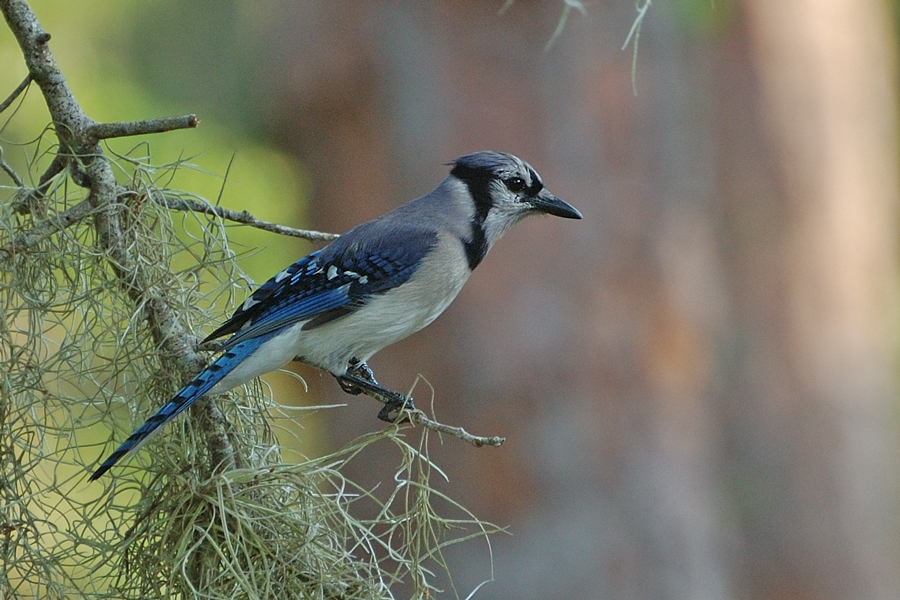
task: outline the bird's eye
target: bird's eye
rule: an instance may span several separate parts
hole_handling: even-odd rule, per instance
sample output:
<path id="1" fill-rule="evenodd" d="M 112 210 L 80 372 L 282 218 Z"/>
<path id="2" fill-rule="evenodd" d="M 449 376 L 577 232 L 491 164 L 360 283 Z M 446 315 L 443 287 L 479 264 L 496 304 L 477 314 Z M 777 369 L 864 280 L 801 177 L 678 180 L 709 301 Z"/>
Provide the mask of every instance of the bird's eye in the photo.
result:
<path id="1" fill-rule="evenodd" d="M 518 177 L 513 177 L 505 180 L 504 182 L 509 191 L 515 193 L 519 193 L 525 190 L 526 186 L 525 182 L 522 178 Z"/>

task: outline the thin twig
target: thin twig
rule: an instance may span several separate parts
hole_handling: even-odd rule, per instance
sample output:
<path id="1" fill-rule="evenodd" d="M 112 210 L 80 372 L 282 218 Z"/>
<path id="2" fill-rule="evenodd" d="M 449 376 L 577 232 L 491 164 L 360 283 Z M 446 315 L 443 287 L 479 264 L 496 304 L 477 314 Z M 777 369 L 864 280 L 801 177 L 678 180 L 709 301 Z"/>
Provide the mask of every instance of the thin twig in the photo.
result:
<path id="1" fill-rule="evenodd" d="M 471 434 L 461 427 L 443 424 L 428 417 L 422 410 L 415 408 L 401 408 L 396 422 L 402 422 L 405 416 L 411 424 L 420 425 L 430 430 L 450 435 L 477 447 L 488 446 L 498 447 L 505 442 L 505 438 L 498 436 L 479 436 Z M 396 399 L 387 397 L 374 389 L 366 387 L 358 387 L 359 393 L 369 396 L 385 404 L 393 404 Z M 404 396 L 396 392 L 390 391 L 399 395 Z"/>
<path id="2" fill-rule="evenodd" d="M 5 160 L 3 156 L 3 150 L 0 146 L 0 168 L 12 179 L 16 186 L 20 188 L 24 187 L 24 183 L 15 171 Z"/>
<path id="3" fill-rule="evenodd" d="M 479 436 L 471 434 L 461 427 L 448 425 L 432 420 L 420 408 L 405 412 L 411 423 L 420 425 L 430 430 L 450 435 L 468 443 L 476 447 L 488 446 L 499 447 L 505 442 L 506 438 L 498 436 Z"/>
<path id="4" fill-rule="evenodd" d="M 288 236 L 296 237 L 316 242 L 332 241 L 340 236 L 334 234 L 308 230 L 297 229 L 279 224 L 261 220 L 253 216 L 247 211 L 237 211 L 191 199 L 170 197 L 160 194 L 152 194 L 151 197 L 153 201 L 160 205 L 173 210 L 187 211 L 205 214 L 218 217 L 222 219 L 247 225 L 267 231 Z"/>
<path id="5" fill-rule="evenodd" d="M 86 128 L 85 135 L 89 136 L 96 140 L 159 133 L 182 129 L 198 127 L 199 119 L 193 114 L 175 117 L 167 117 L 137 121 L 105 123 L 95 123 Z"/>
<path id="6" fill-rule="evenodd" d="M 46 184 L 64 170 L 67 164 L 67 158 L 63 155 L 58 153 L 54 157 L 47 169 L 39 178 L 39 184 L 37 189 L 42 195 L 46 188 Z"/>
<path id="7" fill-rule="evenodd" d="M 10 95 L 7 99 L 0 103 L 0 113 L 6 110 L 15 100 L 28 86 L 32 80 L 32 75 L 29 73 L 25 78 Z"/>

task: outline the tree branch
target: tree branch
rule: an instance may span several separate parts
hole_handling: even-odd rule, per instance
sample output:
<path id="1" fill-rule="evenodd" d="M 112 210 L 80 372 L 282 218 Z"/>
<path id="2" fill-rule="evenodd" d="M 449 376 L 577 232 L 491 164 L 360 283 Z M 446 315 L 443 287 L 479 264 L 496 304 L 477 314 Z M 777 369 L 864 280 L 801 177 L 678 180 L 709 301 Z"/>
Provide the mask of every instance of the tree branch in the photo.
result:
<path id="1" fill-rule="evenodd" d="M 162 194 L 152 194 L 152 200 L 160 205 L 173 210 L 190 211 L 218 217 L 222 219 L 248 225 L 263 230 L 283 235 L 296 237 L 316 242 L 324 242 L 336 239 L 339 235 L 308 230 L 297 229 L 261 220 L 253 216 L 247 211 L 237 211 L 195 200 L 190 199 L 169 197 Z"/>
<path id="2" fill-rule="evenodd" d="M 479 436 L 471 434 L 461 427 L 447 425 L 431 419 L 420 409 L 416 409 L 406 412 L 411 423 L 420 425 L 430 430 L 450 435 L 477 447 L 487 446 L 500 447 L 507 439 L 499 436 Z"/>
<path id="3" fill-rule="evenodd" d="M 85 134 L 95 140 L 159 133 L 182 129 L 193 128 L 199 126 L 199 120 L 195 115 L 191 114 L 177 117 L 168 117 L 138 121 L 106 123 L 94 123 L 86 128 Z"/>

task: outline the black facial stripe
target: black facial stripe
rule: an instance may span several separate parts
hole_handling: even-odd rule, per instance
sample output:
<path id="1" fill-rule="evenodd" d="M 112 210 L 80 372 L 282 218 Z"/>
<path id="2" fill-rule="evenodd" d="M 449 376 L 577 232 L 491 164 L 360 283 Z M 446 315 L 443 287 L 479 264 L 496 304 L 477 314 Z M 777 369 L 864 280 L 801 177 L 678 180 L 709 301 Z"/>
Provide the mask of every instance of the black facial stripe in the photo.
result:
<path id="1" fill-rule="evenodd" d="M 530 178 L 532 182 L 528 189 L 528 195 L 533 196 L 537 195 L 543 188 L 543 184 L 538 175 L 533 169 L 529 167 L 528 169 Z"/>
<path id="2" fill-rule="evenodd" d="M 469 167 L 458 163 L 450 173 L 465 183 L 472 197 L 475 207 L 469 240 L 463 240 L 465 250 L 469 268 L 473 270 L 482 261 L 488 250 L 488 245 L 484 228 L 484 222 L 493 203 L 490 192 L 490 185 L 494 178 L 493 173 L 489 169 Z"/>
<path id="3" fill-rule="evenodd" d="M 487 254 L 488 246 L 484 229 L 484 217 L 479 221 L 477 220 L 472 223 L 471 239 L 464 242 L 464 246 L 468 263 L 470 270 L 474 270 Z"/>

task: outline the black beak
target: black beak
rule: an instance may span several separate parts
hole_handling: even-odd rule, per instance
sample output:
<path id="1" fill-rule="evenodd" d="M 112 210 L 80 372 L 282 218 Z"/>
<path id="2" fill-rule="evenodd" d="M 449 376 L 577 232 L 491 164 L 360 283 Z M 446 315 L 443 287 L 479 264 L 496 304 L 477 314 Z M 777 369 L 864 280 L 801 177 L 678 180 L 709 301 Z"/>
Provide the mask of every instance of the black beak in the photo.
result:
<path id="1" fill-rule="evenodd" d="M 577 219 L 582 219 L 582 214 L 572 206 L 554 195 L 545 189 L 542 189 L 531 201 L 535 210 L 548 214 L 564 218 Z"/>

